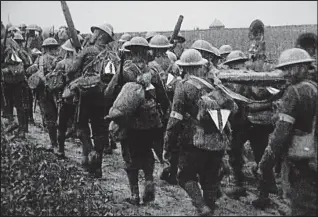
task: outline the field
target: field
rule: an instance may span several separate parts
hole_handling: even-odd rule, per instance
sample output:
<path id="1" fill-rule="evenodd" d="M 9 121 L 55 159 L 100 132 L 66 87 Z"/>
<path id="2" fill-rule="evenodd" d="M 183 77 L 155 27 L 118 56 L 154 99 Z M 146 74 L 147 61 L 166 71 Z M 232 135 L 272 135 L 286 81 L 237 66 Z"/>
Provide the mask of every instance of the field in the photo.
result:
<path id="1" fill-rule="evenodd" d="M 124 164 L 121 154 L 120 144 L 112 155 L 103 156 L 103 179 L 93 179 L 87 173 L 83 171 L 80 165 L 81 155 L 81 147 L 79 139 L 68 139 L 66 143 L 66 153 L 67 159 L 59 159 L 53 153 L 47 152 L 43 149 L 50 144 L 48 134 L 43 130 L 40 112 L 38 107 L 35 116 L 36 124 L 29 127 L 29 132 L 26 140 L 15 139 L 5 143 L 1 129 L 1 213 L 6 216 L 13 215 L 54 215 L 73 216 L 77 215 L 96 216 L 109 216 L 120 215 L 147 216 L 151 215 L 164 216 L 192 216 L 197 214 L 195 209 L 185 191 L 178 186 L 171 186 L 158 178 L 163 167 L 157 162 L 155 166 L 156 200 L 148 205 L 142 205 L 138 207 L 129 204 L 123 200 L 129 196 L 128 180 L 124 168 Z M 217 208 L 214 214 L 218 216 L 271 216 L 288 215 L 290 211 L 288 202 L 277 195 L 271 194 L 271 206 L 263 210 L 255 209 L 251 204 L 252 200 L 256 199 L 258 193 L 256 180 L 252 173 L 251 169 L 254 164 L 253 155 L 247 143 L 246 148 L 244 172 L 246 179 L 247 197 L 242 197 L 238 200 L 234 200 L 228 197 L 223 193 L 222 197 L 217 200 Z M 232 173 L 225 176 L 221 183 L 221 190 L 233 185 L 233 177 Z M 142 172 L 140 175 L 141 179 L 140 186 L 140 193 L 142 193 L 144 180 Z M 2 127 L 8 124 L 6 119 L 1 118 Z M 13 134 L 6 134 L 7 139 L 11 139 Z M 276 182 L 280 186 L 280 178 Z"/>
<path id="2" fill-rule="evenodd" d="M 216 29 L 193 30 L 180 30 L 181 34 L 186 38 L 186 42 L 185 46 L 186 48 L 190 47 L 193 42 L 198 39 L 208 40 L 214 46 L 218 48 L 224 44 L 228 44 L 232 46 L 233 49 L 237 49 L 241 50 L 246 53 L 249 48 L 251 43 L 248 37 L 248 28 L 224 28 L 226 29 L 214 30 Z M 295 26 L 284 26 L 266 27 L 265 30 L 266 52 L 268 59 L 271 60 L 276 61 L 283 50 L 294 47 L 295 42 L 297 38 L 301 33 L 310 32 L 317 33 L 317 25 L 299 25 Z M 134 35 L 144 36 L 147 32 L 130 32 L 130 34 Z M 167 31 L 163 32 L 157 32 L 167 36 L 172 35 L 172 31 Z M 115 34 L 118 39 L 122 33 Z"/>

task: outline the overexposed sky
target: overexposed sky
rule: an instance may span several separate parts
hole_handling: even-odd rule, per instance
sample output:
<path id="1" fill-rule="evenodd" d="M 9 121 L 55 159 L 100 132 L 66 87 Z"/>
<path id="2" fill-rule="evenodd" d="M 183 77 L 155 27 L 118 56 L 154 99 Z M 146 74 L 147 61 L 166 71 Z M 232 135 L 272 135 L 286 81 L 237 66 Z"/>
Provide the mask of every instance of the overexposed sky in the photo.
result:
<path id="1" fill-rule="evenodd" d="M 226 28 L 233 28 L 248 27 L 254 19 L 261 19 L 265 25 L 269 25 L 273 26 L 284 25 L 317 24 L 317 1 L 236 1 L 234 2 L 228 1 L 147 1 L 70 1 L 67 2 L 76 28 L 83 33 L 90 32 L 91 25 L 98 25 L 106 22 L 112 24 L 115 32 L 154 31 L 168 31 L 173 29 L 179 15 L 183 15 L 184 19 L 181 29 L 186 30 L 198 27 L 206 30 L 216 17 L 224 24 Z M 60 1 L 1 1 L 1 19 L 4 24 L 8 24 L 8 18 L 13 25 L 18 25 L 22 23 L 29 24 L 36 24 L 42 27 L 46 27 L 53 26 L 58 27 L 66 24 L 62 10 Z"/>

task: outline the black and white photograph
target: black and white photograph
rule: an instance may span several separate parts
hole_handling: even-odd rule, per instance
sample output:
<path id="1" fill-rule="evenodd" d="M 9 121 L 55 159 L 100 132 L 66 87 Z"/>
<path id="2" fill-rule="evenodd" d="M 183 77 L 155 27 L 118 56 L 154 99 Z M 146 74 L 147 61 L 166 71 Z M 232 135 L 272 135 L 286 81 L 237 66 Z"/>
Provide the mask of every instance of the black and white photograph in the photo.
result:
<path id="1" fill-rule="evenodd" d="M 318 216 L 317 201 L 318 98 L 317 41 L 317 1 L 1 1 L 1 216 Z"/>

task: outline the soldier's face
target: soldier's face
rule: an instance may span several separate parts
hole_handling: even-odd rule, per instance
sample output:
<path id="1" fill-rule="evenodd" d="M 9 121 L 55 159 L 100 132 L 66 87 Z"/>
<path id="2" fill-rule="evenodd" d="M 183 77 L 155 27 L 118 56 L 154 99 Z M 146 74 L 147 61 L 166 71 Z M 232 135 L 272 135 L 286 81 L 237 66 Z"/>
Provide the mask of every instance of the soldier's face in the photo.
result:
<path id="1" fill-rule="evenodd" d="M 293 64 L 295 65 L 290 65 L 283 68 L 283 75 L 285 79 L 286 79 L 288 83 L 294 84 L 298 82 L 299 80 L 303 78 L 308 71 L 308 66 L 304 64 Z"/>

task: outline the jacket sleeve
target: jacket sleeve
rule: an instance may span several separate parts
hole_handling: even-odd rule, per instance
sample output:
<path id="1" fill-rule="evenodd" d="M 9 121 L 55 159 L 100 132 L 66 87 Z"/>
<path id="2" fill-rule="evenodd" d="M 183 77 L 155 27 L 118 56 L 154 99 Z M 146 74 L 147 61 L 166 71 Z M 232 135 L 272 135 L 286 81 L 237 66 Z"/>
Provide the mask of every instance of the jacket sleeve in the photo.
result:
<path id="1" fill-rule="evenodd" d="M 296 107 L 298 102 L 297 94 L 293 88 L 289 87 L 286 91 L 284 95 L 281 100 L 281 102 L 278 106 L 277 111 L 277 115 L 278 117 L 276 123 L 275 128 L 273 132 L 269 137 L 269 143 L 259 164 L 259 168 L 262 170 L 266 170 L 271 169 L 274 167 L 276 160 L 282 156 L 283 152 L 288 150 L 288 148 L 292 134 L 297 113 Z"/>
<path id="2" fill-rule="evenodd" d="M 184 118 L 185 114 L 185 94 L 182 82 L 179 82 L 176 87 L 172 105 L 172 107 L 170 115 L 168 122 L 164 140 L 164 149 L 168 152 L 170 152 L 177 148 L 177 140 L 181 130 L 181 124 Z"/>

